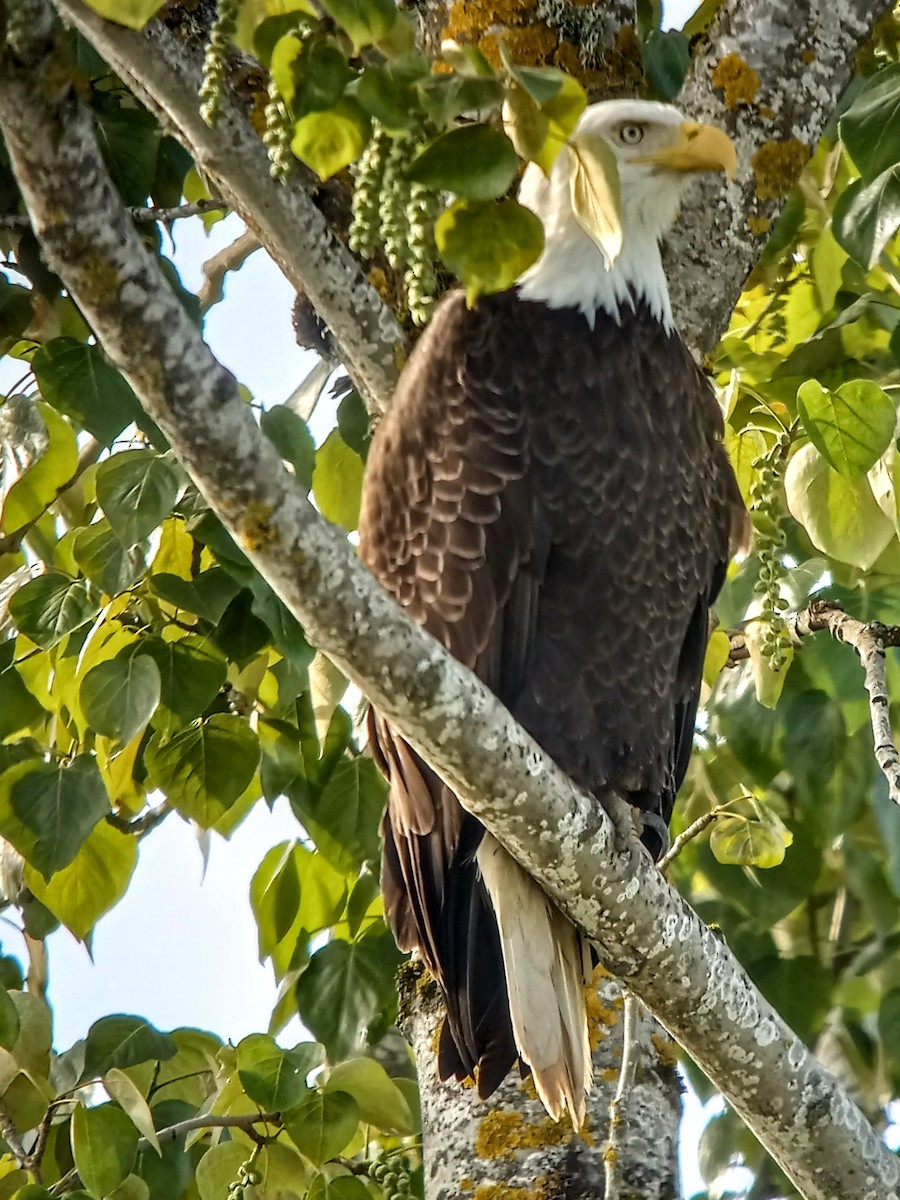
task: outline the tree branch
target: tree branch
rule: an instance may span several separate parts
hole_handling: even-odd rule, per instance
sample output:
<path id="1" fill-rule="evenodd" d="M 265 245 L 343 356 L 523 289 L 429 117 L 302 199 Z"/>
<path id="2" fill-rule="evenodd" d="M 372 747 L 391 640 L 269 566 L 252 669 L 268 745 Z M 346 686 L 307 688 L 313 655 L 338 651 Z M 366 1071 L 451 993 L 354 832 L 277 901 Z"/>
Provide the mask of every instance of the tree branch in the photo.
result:
<path id="1" fill-rule="evenodd" d="M 198 94 L 202 75 L 200 54 L 183 46 L 161 20 L 154 20 L 142 33 L 106 21 L 79 0 L 54 0 L 59 13 L 89 41 L 133 91 L 192 154 L 201 172 L 214 181 L 216 191 L 246 222 L 295 288 L 304 293 L 336 339 L 342 360 L 371 412 L 381 412 L 389 401 L 406 348 L 406 336 L 348 249 L 337 237 L 302 182 L 299 165 L 285 186 L 271 178 L 266 149 L 247 117 L 226 94 L 220 119 L 212 130 L 200 118 Z"/>
<path id="2" fill-rule="evenodd" d="M 7 50 L 0 57 L 0 117 L 11 160 L 48 262 L 60 274 L 111 358 L 116 362 L 228 529 L 305 628 L 307 633 L 370 698 L 581 929 L 597 943 L 604 961 L 666 1026 L 725 1095 L 808 1200 L 898 1196 L 900 1165 L 843 1090 L 758 992 L 727 947 L 667 884 L 640 845 L 617 847 L 611 822 L 593 798 L 581 793 L 517 724 L 494 696 L 395 605 L 354 555 L 341 531 L 325 522 L 304 497 L 243 404 L 232 376 L 213 358 L 134 230 L 103 167 L 90 120 L 68 82 L 60 40 L 50 32 L 46 6 L 36 0 L 35 45 L 25 61 Z"/>
<path id="3" fill-rule="evenodd" d="M 197 201 L 166 208 L 137 206 L 127 209 L 133 220 L 139 223 L 153 223 L 158 222 L 167 223 L 180 219 L 228 209 L 228 205 L 219 200 L 209 199 L 202 199 Z M 15 214 L 0 214 L 0 229 L 25 232 L 31 228 L 28 216 Z"/>
<path id="4" fill-rule="evenodd" d="M 696 56 L 677 103 L 693 118 L 725 126 L 737 146 L 739 169 L 736 179 L 724 190 L 720 181 L 698 180 L 694 202 L 670 235 L 665 257 L 673 310 L 686 344 L 705 353 L 714 348 L 728 322 L 743 285 L 766 240 L 767 233 L 807 158 L 812 154 L 853 72 L 855 55 L 877 19 L 893 6 L 893 0 L 733 0 L 725 5 Z"/>

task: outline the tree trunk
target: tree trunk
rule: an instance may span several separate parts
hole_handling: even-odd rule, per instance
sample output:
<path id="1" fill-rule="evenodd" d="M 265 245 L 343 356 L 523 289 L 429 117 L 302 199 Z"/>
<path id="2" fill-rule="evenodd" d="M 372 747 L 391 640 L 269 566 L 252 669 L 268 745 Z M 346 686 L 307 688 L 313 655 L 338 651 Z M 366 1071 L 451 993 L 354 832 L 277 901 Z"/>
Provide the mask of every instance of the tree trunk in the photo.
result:
<path id="1" fill-rule="evenodd" d="M 576 1133 L 567 1120 L 557 1123 L 547 1116 L 528 1077 L 521 1079 L 513 1072 L 493 1096 L 482 1102 L 471 1082 L 438 1079 L 435 1047 L 444 1009 L 438 988 L 421 964 L 413 961 L 400 971 L 401 1025 L 415 1052 L 422 1107 L 426 1200 L 456 1200 L 470 1195 L 474 1200 L 599 1200 L 606 1195 L 605 1182 L 610 1100 L 617 1087 L 623 1048 L 623 998 L 620 983 L 603 973 L 589 1003 L 595 1077 L 585 1129 Z M 625 1118 L 611 1164 L 621 1196 L 653 1200 L 675 1200 L 680 1194 L 677 1175 L 677 1140 L 681 1109 L 675 1045 L 640 1006 L 632 1040 L 638 1055 L 636 1080 L 624 1099 Z"/>

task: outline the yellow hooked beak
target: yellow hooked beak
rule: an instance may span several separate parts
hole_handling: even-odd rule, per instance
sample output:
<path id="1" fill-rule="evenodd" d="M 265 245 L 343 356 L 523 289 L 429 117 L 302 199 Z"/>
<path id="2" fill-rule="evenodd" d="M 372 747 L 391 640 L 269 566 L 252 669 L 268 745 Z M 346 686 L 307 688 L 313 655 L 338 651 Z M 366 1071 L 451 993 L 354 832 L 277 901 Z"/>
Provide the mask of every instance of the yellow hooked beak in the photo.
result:
<path id="1" fill-rule="evenodd" d="M 670 170 L 682 172 L 697 172 L 723 170 L 730 180 L 734 177 L 737 166 L 737 159 L 734 145 L 726 133 L 716 126 L 702 123 L 683 122 L 679 128 L 677 141 L 672 145 L 649 155 L 632 158 L 632 162 L 656 165 Z"/>

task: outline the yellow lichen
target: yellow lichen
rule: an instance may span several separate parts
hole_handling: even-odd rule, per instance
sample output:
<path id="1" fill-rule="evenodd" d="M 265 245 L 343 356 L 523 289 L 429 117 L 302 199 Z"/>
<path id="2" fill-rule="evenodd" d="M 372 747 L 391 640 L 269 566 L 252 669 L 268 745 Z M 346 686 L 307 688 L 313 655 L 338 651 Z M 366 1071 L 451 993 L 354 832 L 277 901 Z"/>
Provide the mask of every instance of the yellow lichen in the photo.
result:
<path id="1" fill-rule="evenodd" d="M 769 106 L 761 104 L 757 106 L 757 110 L 760 116 L 767 120 L 772 120 L 775 116 L 775 111 Z"/>
<path id="2" fill-rule="evenodd" d="M 763 236 L 768 233 L 771 222 L 769 217 L 751 216 L 747 220 L 747 225 L 750 232 L 755 236 Z"/>
<path id="3" fill-rule="evenodd" d="M 619 1070 L 609 1067 L 601 1070 L 601 1075 L 604 1081 L 611 1083 L 617 1083 L 619 1075 Z"/>
<path id="4" fill-rule="evenodd" d="M 729 109 L 734 109 L 753 102 L 759 90 L 760 80 L 758 73 L 737 54 L 733 53 L 724 57 L 717 65 L 711 75 L 713 86 L 723 90 L 725 107 Z"/>
<path id="5" fill-rule="evenodd" d="M 491 1183 L 479 1185 L 476 1189 L 474 1195 L 474 1200 L 542 1200 L 545 1192 L 541 1181 L 536 1181 L 536 1186 L 532 1188 L 527 1188 L 501 1183 Z"/>
<path id="6" fill-rule="evenodd" d="M 816 53 L 811 49 L 802 50 L 800 57 L 802 62 L 807 65 L 813 63 L 816 59 Z"/>
<path id="7" fill-rule="evenodd" d="M 534 14 L 534 0 L 454 0 L 448 15 L 448 24 L 442 32 L 442 37 L 463 40 L 473 40 L 490 28 L 498 25 L 511 26 L 522 24 L 528 14 Z"/>
<path id="8" fill-rule="evenodd" d="M 564 1122 L 556 1122 L 548 1117 L 536 1123 L 526 1122 L 520 1113 L 506 1111 L 496 1111 L 490 1113 L 480 1122 L 475 1141 L 475 1153 L 480 1158 L 490 1160 L 506 1157 L 513 1158 L 518 1150 L 537 1149 L 568 1144 L 574 1136 L 571 1126 Z"/>
<path id="9" fill-rule="evenodd" d="M 597 90 L 606 85 L 606 77 L 604 72 L 585 66 L 577 49 L 572 43 L 563 41 L 559 45 L 553 55 L 553 64 L 574 77 L 588 90 Z"/>
<path id="10" fill-rule="evenodd" d="M 474 1188 L 474 1181 L 468 1177 L 464 1177 L 460 1182 L 460 1190 L 466 1192 L 472 1191 Z"/>
<path id="11" fill-rule="evenodd" d="M 756 197 L 763 200 L 780 198 L 788 194 L 811 155 L 810 147 L 799 139 L 794 138 L 783 142 L 767 141 L 760 146 L 751 159 L 756 182 Z"/>
<path id="12" fill-rule="evenodd" d="M 654 1032 L 651 1036 L 652 1042 L 657 1052 L 660 1061 L 663 1066 L 673 1067 L 677 1064 L 678 1058 L 678 1052 L 676 1043 L 670 1039 L 658 1033 Z"/>
<path id="13" fill-rule="evenodd" d="M 508 29 L 502 37 L 513 61 L 521 66 L 537 66 L 544 65 L 551 60 L 553 52 L 558 44 L 558 35 L 543 24 L 534 24 L 519 28 Z M 480 39 L 476 45 L 493 65 L 498 67 L 501 63 L 501 59 L 499 46 L 501 38 L 495 34 L 488 34 Z"/>
<path id="14" fill-rule="evenodd" d="M 589 1042 L 592 1050 L 596 1049 L 608 1029 L 613 1028 L 618 1021 L 620 1015 L 616 1008 L 605 1005 L 601 999 L 596 984 L 603 974 L 608 975 L 604 968 L 599 966 L 595 969 L 592 982 L 586 986 L 584 994 L 588 1025 Z M 622 1004 L 621 997 L 614 1001 L 619 1008 Z"/>
<path id="15" fill-rule="evenodd" d="M 271 520 L 274 510 L 271 506 L 250 500 L 240 522 L 240 537 L 243 544 L 250 550 L 256 550 L 277 540 L 277 531 L 272 527 Z"/>

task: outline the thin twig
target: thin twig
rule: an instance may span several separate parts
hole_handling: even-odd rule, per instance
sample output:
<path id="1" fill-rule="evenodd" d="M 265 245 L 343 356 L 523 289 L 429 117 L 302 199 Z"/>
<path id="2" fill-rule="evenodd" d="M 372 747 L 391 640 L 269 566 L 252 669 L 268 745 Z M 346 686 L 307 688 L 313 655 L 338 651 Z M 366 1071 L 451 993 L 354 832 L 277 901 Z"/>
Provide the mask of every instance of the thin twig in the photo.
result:
<path id="1" fill-rule="evenodd" d="M 198 295 L 201 312 L 204 313 L 223 298 L 225 277 L 227 273 L 238 269 L 251 254 L 262 246 L 256 234 L 246 229 L 238 238 L 204 263 L 202 269 L 204 281 Z"/>
<path id="2" fill-rule="evenodd" d="M 616 1090 L 609 1104 L 609 1133 L 608 1142 L 603 1154 L 605 1175 L 604 1200 L 619 1200 L 621 1180 L 618 1165 L 623 1132 L 627 1125 L 625 1107 L 628 1096 L 634 1084 L 639 1056 L 639 1049 L 636 1033 L 639 1001 L 635 995 L 623 986 L 623 997 L 624 1001 L 622 1058 Z"/>
<path id="3" fill-rule="evenodd" d="M 106 821 L 113 827 L 123 833 L 141 838 L 157 826 L 173 811 L 168 802 L 164 803 L 142 815 L 131 820 L 126 819 L 113 812 L 106 813 Z"/>
<path id="4" fill-rule="evenodd" d="M 717 806 L 697 819 L 674 839 L 669 849 L 657 864 L 660 871 L 664 872 L 689 842 L 700 834 L 721 815 L 726 806 Z"/>
<path id="5" fill-rule="evenodd" d="M 826 629 L 835 639 L 851 646 L 856 650 L 864 670 L 864 685 L 869 697 L 870 716 L 874 739 L 874 750 L 876 761 L 887 781 L 891 800 L 900 807 L 900 755 L 894 742 L 890 721 L 890 703 L 887 689 L 885 651 L 886 646 L 900 646 L 900 626 L 886 626 L 876 622 L 864 623 L 850 616 L 833 602 L 815 601 L 790 622 L 791 631 L 797 639 Z"/>
<path id="6" fill-rule="evenodd" d="M 217 211 L 227 212 L 231 209 L 226 201 L 215 199 L 201 199 L 196 201 L 165 208 L 141 206 L 135 206 L 127 209 L 133 220 L 138 223 L 171 222 L 175 220 L 191 217 Z M 31 224 L 27 215 L 13 214 L 0 214 L 0 229 L 26 232 L 30 230 Z"/>

